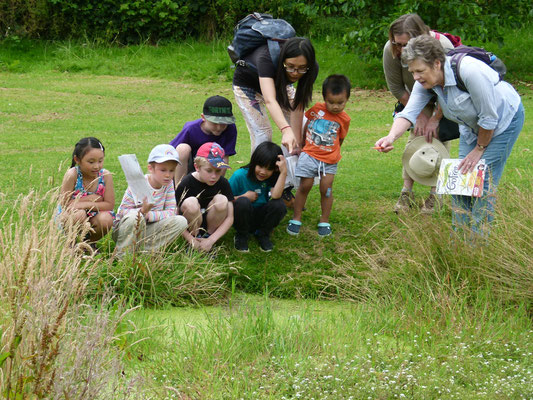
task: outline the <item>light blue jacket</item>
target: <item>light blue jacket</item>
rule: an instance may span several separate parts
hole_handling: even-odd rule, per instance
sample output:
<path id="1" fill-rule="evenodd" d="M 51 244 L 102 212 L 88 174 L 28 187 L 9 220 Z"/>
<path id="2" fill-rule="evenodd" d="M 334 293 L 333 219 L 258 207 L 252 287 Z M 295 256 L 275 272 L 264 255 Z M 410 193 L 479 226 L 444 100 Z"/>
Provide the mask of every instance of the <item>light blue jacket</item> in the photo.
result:
<path id="1" fill-rule="evenodd" d="M 469 92 L 458 90 L 454 74 L 450 64 L 451 57 L 446 57 L 444 68 L 444 77 L 445 81 L 444 88 L 436 86 L 431 90 L 426 90 L 420 83 L 415 82 L 410 98 L 404 110 L 396 115 L 396 118 L 402 117 L 408 120 L 414 125 L 417 117 L 429 100 L 436 94 L 445 117 L 458 123 L 462 140 L 464 140 L 469 144 L 476 141 L 479 127 L 489 130 L 494 130 L 494 136 L 499 135 L 508 127 L 521 102 L 520 96 L 510 84 L 504 81 L 500 81 L 498 73 L 485 63 L 472 57 L 465 56 L 460 63 L 460 76 Z"/>

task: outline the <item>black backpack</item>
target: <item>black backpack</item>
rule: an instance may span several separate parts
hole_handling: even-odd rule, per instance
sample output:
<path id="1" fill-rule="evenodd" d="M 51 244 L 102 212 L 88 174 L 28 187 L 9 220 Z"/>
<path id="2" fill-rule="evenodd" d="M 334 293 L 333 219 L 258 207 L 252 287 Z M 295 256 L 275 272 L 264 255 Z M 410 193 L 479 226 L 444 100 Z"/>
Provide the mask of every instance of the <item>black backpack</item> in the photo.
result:
<path id="1" fill-rule="evenodd" d="M 460 76 L 459 71 L 460 63 L 465 56 L 470 56 L 482 61 L 498 72 L 500 81 L 504 79 L 507 69 L 503 61 L 493 54 L 482 48 L 461 45 L 451 50 L 447 54 L 447 56 L 451 56 L 451 66 L 457 83 L 457 87 L 461 90 L 467 92 L 466 86 Z"/>
<path id="2" fill-rule="evenodd" d="M 243 58 L 262 45 L 267 44 L 273 64 L 277 65 L 281 49 L 279 44 L 295 36 L 295 30 L 289 23 L 282 19 L 275 19 L 269 14 L 261 14 L 256 12 L 247 16 L 238 22 L 234 30 L 234 37 L 231 44 L 227 48 L 229 55 L 233 63 L 243 66 L 247 66 L 256 69 L 254 65 L 244 62 Z"/>

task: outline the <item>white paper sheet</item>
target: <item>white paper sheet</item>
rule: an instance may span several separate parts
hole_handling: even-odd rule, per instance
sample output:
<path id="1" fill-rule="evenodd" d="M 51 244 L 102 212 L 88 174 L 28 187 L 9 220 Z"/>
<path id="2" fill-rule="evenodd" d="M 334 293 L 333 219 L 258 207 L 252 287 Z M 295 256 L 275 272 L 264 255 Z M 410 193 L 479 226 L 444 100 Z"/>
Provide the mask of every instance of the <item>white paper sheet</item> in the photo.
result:
<path id="1" fill-rule="evenodd" d="M 134 197 L 135 203 L 139 205 L 143 203 L 143 199 L 147 199 L 148 203 L 154 203 L 154 199 L 152 195 L 153 190 L 148 183 L 142 171 L 136 156 L 135 154 L 126 154 L 118 157 L 120 163 L 125 175 L 130 189 Z"/>

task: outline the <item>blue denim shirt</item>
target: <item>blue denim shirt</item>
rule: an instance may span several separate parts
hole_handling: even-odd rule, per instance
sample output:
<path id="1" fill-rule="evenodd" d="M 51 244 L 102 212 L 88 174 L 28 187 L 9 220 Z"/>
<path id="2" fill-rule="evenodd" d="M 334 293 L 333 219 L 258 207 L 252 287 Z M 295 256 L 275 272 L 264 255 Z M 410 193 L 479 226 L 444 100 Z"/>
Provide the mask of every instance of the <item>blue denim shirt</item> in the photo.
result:
<path id="1" fill-rule="evenodd" d="M 431 90 L 426 90 L 420 83 L 415 82 L 410 98 L 404 110 L 394 118 L 402 117 L 408 120 L 414 125 L 417 117 L 429 100 L 436 94 L 445 117 L 458 123 L 461 137 L 469 144 L 476 140 L 479 127 L 489 130 L 494 130 L 493 136 L 497 136 L 507 128 L 516 112 L 521 102 L 520 96 L 510 84 L 504 81 L 499 81 L 499 74 L 485 63 L 472 57 L 467 56 L 462 59 L 460 66 L 460 75 L 469 92 L 458 90 L 454 74 L 450 64 L 451 57 L 446 57 L 444 68 L 444 76 L 445 82 L 444 87 L 436 86 Z"/>

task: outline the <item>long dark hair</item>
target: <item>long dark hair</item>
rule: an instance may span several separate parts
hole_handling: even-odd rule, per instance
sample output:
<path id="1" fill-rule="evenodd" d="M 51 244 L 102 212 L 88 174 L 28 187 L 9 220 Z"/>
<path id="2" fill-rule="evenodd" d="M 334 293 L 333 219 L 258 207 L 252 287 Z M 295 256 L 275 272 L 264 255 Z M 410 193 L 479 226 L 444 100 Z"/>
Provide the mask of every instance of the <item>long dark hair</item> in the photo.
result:
<path id="1" fill-rule="evenodd" d="M 279 175 L 276 164 L 278 160 L 278 156 L 283 154 L 280 146 L 272 142 L 263 142 L 257 146 L 251 156 L 250 163 L 242 168 L 248 168 L 247 178 L 254 182 L 258 182 L 255 173 L 255 167 L 258 166 L 267 168 L 267 169 L 275 171 L 269 181 L 274 182 L 276 181 Z"/>
<path id="2" fill-rule="evenodd" d="M 278 62 L 275 81 L 276 99 L 280 106 L 285 109 L 294 110 L 299 107 L 306 108 L 312 99 L 312 95 L 313 85 L 317 76 L 317 69 L 315 51 L 313 46 L 308 38 L 295 37 L 286 41 L 282 46 Z M 287 94 L 286 86 L 291 83 L 287 78 L 287 74 L 283 65 L 286 59 L 301 56 L 306 57 L 308 70 L 298 81 L 294 103 L 295 104 L 291 104 Z"/>
<path id="3" fill-rule="evenodd" d="M 78 141 L 75 146 L 72 156 L 71 168 L 76 165 L 75 157 L 81 160 L 87 152 L 94 148 L 102 150 L 105 155 L 105 148 L 101 142 L 97 138 L 93 137 L 87 137 Z"/>

